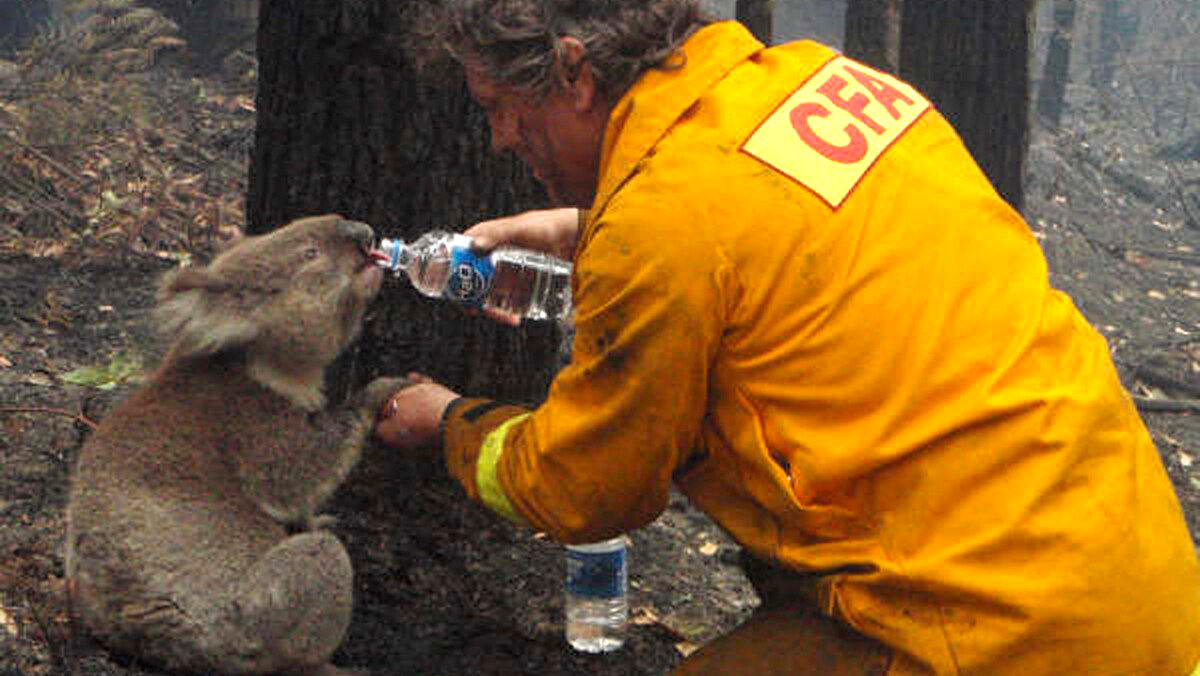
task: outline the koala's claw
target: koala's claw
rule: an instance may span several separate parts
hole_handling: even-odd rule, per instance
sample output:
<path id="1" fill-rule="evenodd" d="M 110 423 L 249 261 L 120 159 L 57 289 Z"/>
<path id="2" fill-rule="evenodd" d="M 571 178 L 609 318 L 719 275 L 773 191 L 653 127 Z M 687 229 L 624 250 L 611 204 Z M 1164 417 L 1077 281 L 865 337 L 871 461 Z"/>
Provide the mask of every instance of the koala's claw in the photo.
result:
<path id="1" fill-rule="evenodd" d="M 384 403 L 390 399 L 395 393 L 416 383 L 412 379 L 401 377 L 381 377 L 375 379 L 365 387 L 360 397 L 360 405 L 373 416 L 377 413 Z"/>

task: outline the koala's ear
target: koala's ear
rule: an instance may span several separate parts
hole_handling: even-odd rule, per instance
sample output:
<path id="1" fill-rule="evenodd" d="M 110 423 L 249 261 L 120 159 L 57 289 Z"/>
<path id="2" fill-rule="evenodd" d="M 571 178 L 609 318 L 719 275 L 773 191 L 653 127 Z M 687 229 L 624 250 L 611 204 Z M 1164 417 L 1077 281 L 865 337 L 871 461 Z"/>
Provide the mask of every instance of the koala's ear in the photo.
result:
<path id="1" fill-rule="evenodd" d="M 182 358 L 210 356 L 219 352 L 246 346 L 258 336 L 258 326 L 233 308 L 229 294 L 233 287 L 218 275 L 207 269 L 181 268 L 165 273 L 158 290 L 158 305 L 155 311 L 156 323 L 163 334 L 173 338 L 173 353 Z"/>

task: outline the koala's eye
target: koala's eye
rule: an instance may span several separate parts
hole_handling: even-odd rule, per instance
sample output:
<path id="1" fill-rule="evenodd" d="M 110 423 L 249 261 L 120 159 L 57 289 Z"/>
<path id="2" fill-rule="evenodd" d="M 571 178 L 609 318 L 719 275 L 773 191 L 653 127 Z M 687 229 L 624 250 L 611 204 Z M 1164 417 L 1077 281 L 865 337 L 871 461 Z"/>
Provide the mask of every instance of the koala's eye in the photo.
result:
<path id="1" fill-rule="evenodd" d="M 320 254 L 320 250 L 318 246 L 314 244 L 310 244 L 304 251 L 304 258 L 307 260 L 313 260 L 317 258 Z"/>

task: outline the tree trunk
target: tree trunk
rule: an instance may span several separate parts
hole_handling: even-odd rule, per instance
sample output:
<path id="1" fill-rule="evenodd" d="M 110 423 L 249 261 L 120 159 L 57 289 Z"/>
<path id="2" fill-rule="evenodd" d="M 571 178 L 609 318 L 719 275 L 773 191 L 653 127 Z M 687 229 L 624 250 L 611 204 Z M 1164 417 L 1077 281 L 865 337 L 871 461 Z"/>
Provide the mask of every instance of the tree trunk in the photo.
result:
<path id="1" fill-rule="evenodd" d="M 748 28 L 755 36 L 759 40 L 766 45 L 771 45 L 773 36 L 773 28 L 772 21 L 774 0 L 736 0 L 736 19 Z"/>
<path id="2" fill-rule="evenodd" d="M 886 72 L 898 73 L 899 65 L 901 0 L 848 0 L 846 7 L 844 50 L 846 55 Z"/>
<path id="3" fill-rule="evenodd" d="M 49 21 L 51 17 L 50 8 L 46 0 L 0 0 L 0 54 L 15 51 L 25 46 Z"/>
<path id="4" fill-rule="evenodd" d="M 405 54 L 403 33 L 421 0 L 263 0 L 260 8 L 258 118 L 247 200 L 248 231 L 264 233 L 302 215 L 333 212 L 372 224 L 379 236 L 410 240 L 433 228 L 460 230 L 480 219 L 544 205 L 544 195 L 528 173 L 513 160 L 491 156 L 486 122 L 462 83 L 419 83 Z M 341 396 L 347 384 L 381 373 L 422 372 L 462 392 L 521 402 L 541 400 L 556 366 L 558 332 L 552 324 L 528 322 L 519 331 L 465 314 L 443 302 L 424 298 L 402 278 L 386 283 L 355 354 L 348 357 L 331 385 L 331 397 Z"/>
<path id="5" fill-rule="evenodd" d="M 1091 84 L 1098 89 L 1108 88 L 1113 81 L 1118 55 L 1121 49 L 1119 0 L 1101 0 L 1097 31 L 1097 38 L 1094 44 L 1091 75 Z"/>
<path id="6" fill-rule="evenodd" d="M 255 48 L 255 32 L 258 0 L 140 0 L 140 4 L 156 9 L 179 26 L 181 35 L 189 44 L 189 49 L 197 65 L 203 69 L 217 68 L 225 58 L 237 51 L 252 53 Z"/>
<path id="7" fill-rule="evenodd" d="M 1001 196 L 1019 210 L 1023 201 L 1023 165 L 1028 142 L 1028 45 L 1031 2 L 940 2 L 936 0 L 906 0 L 903 5 L 900 75 L 924 92 L 956 129 Z"/>
<path id="8" fill-rule="evenodd" d="M 1037 111 L 1042 120 L 1052 129 L 1058 129 L 1061 122 L 1066 86 L 1069 80 L 1069 71 L 1076 9 L 1075 0 L 1055 0 L 1053 18 L 1054 23 L 1037 95 Z"/>

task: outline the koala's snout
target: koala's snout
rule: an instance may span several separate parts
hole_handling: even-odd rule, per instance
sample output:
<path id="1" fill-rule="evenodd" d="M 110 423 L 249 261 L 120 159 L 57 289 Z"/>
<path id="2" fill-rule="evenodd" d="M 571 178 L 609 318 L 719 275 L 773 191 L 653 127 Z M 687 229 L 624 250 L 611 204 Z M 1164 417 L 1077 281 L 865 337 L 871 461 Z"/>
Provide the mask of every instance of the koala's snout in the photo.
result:
<path id="1" fill-rule="evenodd" d="M 337 230 L 339 236 L 344 236 L 357 244 L 365 250 L 373 246 L 375 241 L 375 235 L 371 226 L 363 222 L 347 220 L 343 220 L 338 223 Z"/>

